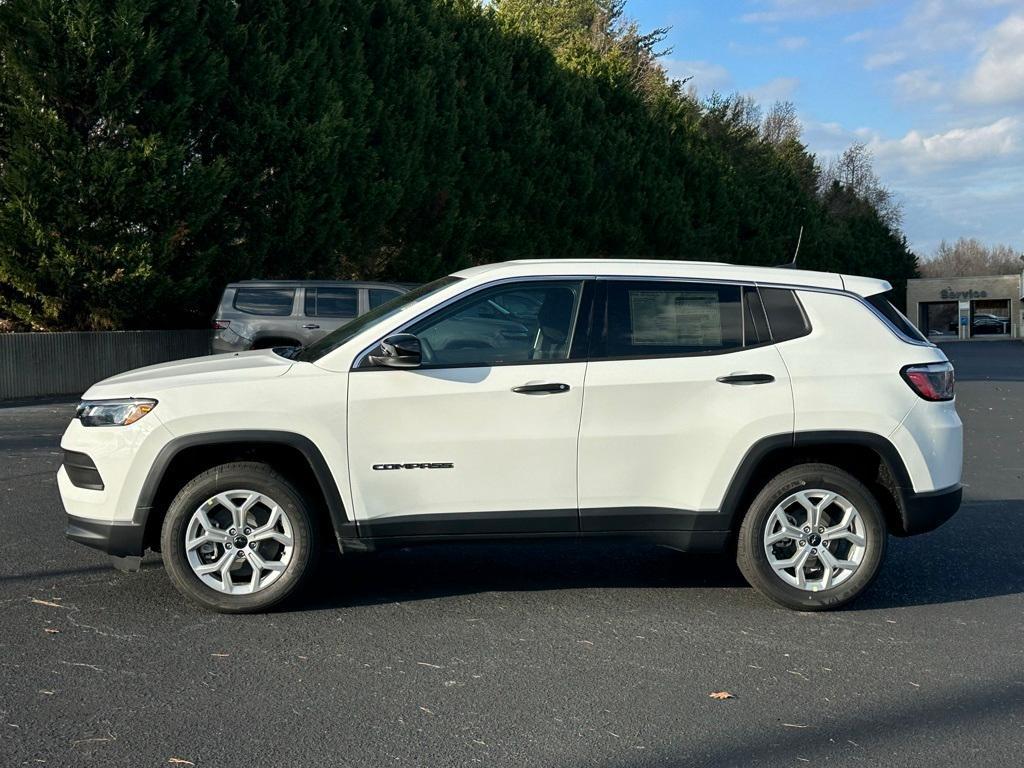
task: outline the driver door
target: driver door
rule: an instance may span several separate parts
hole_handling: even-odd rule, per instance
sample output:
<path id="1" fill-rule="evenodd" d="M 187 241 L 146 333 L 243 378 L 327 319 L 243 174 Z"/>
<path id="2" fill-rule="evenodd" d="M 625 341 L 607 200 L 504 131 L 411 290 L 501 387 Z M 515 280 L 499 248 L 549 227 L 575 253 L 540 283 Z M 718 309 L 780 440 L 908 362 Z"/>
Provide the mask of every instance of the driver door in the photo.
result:
<path id="1" fill-rule="evenodd" d="M 414 369 L 360 366 L 350 373 L 348 416 L 350 472 L 355 513 L 361 536 L 387 536 L 571 532 L 578 531 L 576 465 L 583 392 L 585 339 L 578 328 L 584 291 L 583 280 L 519 280 L 479 290 L 444 307 L 403 330 L 420 338 L 423 363 Z"/>

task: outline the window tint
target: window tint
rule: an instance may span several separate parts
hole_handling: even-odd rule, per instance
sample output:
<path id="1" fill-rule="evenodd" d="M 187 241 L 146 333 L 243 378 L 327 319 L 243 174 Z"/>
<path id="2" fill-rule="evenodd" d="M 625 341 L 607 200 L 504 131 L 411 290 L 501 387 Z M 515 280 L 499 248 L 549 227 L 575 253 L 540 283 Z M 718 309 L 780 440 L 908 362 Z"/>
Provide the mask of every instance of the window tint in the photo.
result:
<path id="1" fill-rule="evenodd" d="M 234 309 L 251 314 L 275 316 L 286 316 L 291 315 L 295 290 L 291 289 L 251 288 L 237 288 L 234 300 Z"/>
<path id="2" fill-rule="evenodd" d="M 776 343 L 800 337 L 809 334 L 811 329 L 794 291 L 789 289 L 771 288 L 760 288 L 759 292 L 767 317 L 772 339 Z"/>
<path id="3" fill-rule="evenodd" d="M 604 348 L 594 356 L 602 357 L 643 357 L 707 353 L 742 347 L 742 331 L 741 290 L 738 286 L 662 281 L 617 281 L 607 283 L 607 295 Z"/>
<path id="4" fill-rule="evenodd" d="M 305 307 L 305 315 L 310 316 L 348 318 L 356 317 L 358 311 L 358 289 L 352 288 L 319 287 L 319 288 L 306 288 Z"/>
<path id="5" fill-rule="evenodd" d="M 427 318 L 408 330 L 420 338 L 423 350 L 424 365 L 442 366 L 520 363 L 543 360 L 564 360 L 568 358 L 582 286 L 579 281 L 528 282 L 508 284 L 474 294 Z"/>
<path id="6" fill-rule="evenodd" d="M 878 310 L 889 323 L 909 338 L 918 341 L 926 341 L 925 337 L 911 323 L 886 297 L 886 294 L 877 294 L 865 298 L 874 308 Z"/>
<path id="7" fill-rule="evenodd" d="M 402 294 L 398 291 L 385 289 L 369 288 L 369 308 L 373 309 Z"/>

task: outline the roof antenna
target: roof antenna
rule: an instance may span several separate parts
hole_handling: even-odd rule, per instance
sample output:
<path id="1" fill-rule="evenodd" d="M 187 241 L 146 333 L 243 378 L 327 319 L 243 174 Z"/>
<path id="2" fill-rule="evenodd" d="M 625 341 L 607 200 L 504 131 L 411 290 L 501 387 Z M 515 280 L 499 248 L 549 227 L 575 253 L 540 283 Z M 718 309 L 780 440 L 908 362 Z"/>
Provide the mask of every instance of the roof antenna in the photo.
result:
<path id="1" fill-rule="evenodd" d="M 775 265 L 779 268 L 784 268 L 795 269 L 802 239 L 802 236 L 804 227 L 801 225 L 799 232 L 798 239 L 791 262 L 778 265 Z"/>

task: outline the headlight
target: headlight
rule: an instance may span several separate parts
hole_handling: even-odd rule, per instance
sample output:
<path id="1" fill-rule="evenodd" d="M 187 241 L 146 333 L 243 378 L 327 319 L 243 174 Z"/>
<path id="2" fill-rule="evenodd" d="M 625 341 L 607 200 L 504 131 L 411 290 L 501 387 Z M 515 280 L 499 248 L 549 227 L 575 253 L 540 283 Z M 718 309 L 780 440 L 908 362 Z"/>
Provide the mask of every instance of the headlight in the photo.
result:
<path id="1" fill-rule="evenodd" d="M 147 399 L 133 399 L 81 401 L 76 411 L 76 416 L 81 422 L 83 426 L 126 426 L 134 423 L 151 411 L 157 404 L 157 400 Z"/>

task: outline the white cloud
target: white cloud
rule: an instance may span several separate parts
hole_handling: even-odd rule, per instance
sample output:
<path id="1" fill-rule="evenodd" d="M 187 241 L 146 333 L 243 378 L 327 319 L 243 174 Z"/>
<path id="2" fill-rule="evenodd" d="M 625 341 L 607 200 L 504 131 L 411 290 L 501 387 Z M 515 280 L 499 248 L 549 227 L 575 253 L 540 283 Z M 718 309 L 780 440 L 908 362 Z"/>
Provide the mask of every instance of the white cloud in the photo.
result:
<path id="1" fill-rule="evenodd" d="M 869 55 L 865 60 L 864 65 L 867 70 L 874 70 L 889 67 L 905 59 L 907 55 L 904 51 L 887 51 Z"/>
<path id="2" fill-rule="evenodd" d="M 1024 12 L 1009 16 L 998 25 L 982 46 L 982 55 L 975 68 L 962 87 L 962 96 L 969 101 L 988 104 L 1024 102 Z"/>
<path id="3" fill-rule="evenodd" d="M 717 90 L 728 90 L 732 84 L 731 75 L 725 67 L 705 60 L 682 60 L 666 59 L 661 62 L 670 77 L 680 80 L 690 78 L 688 85 L 695 88 L 701 93 L 707 93 Z"/>
<path id="4" fill-rule="evenodd" d="M 934 132 L 910 131 L 901 138 L 889 139 L 870 128 L 847 129 L 839 123 L 804 120 L 804 139 L 823 165 L 855 141 L 867 142 L 875 157 L 875 167 L 885 185 L 891 188 L 905 204 L 904 227 L 914 251 L 919 254 L 931 252 L 941 239 L 954 240 L 959 236 L 976 237 L 987 242 L 1006 242 L 1024 250 L 1024 220 L 1020 215 L 1020 201 L 1024 196 L 1024 176 L 1018 170 L 1024 162 L 1024 119 L 1004 118 L 992 122 Z"/>
<path id="5" fill-rule="evenodd" d="M 777 101 L 785 101 L 791 98 L 799 85 L 799 79 L 790 77 L 779 77 L 746 92 L 759 104 L 765 106 Z"/>
<path id="6" fill-rule="evenodd" d="M 865 29 L 848 35 L 843 38 L 843 43 L 859 43 L 870 39 L 878 33 L 872 29 Z"/>
<path id="7" fill-rule="evenodd" d="M 942 95 L 946 88 L 942 81 L 936 77 L 934 70 L 927 68 L 920 68 L 901 73 L 893 79 L 898 93 L 904 100 L 912 101 L 933 99 Z"/>
<path id="8" fill-rule="evenodd" d="M 877 4 L 879 0 L 758 0 L 755 4 L 762 9 L 741 15 L 740 20 L 745 23 L 773 23 L 790 19 L 809 19 L 860 10 Z"/>
<path id="9" fill-rule="evenodd" d="M 880 162 L 898 164 L 912 173 L 920 173 L 936 167 L 990 160 L 1017 153 L 1023 133 L 1021 121 L 1012 117 L 1004 117 L 990 124 L 966 128 L 954 128 L 944 132 L 927 135 L 913 129 L 902 138 L 889 140 L 875 138 L 868 144 Z"/>
<path id="10" fill-rule="evenodd" d="M 805 37 L 797 36 L 781 38 L 778 42 L 779 47 L 785 50 L 794 51 L 804 48 L 809 44 L 809 40 Z"/>

